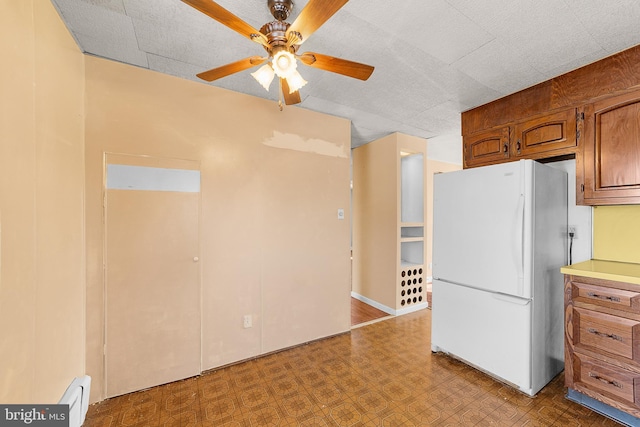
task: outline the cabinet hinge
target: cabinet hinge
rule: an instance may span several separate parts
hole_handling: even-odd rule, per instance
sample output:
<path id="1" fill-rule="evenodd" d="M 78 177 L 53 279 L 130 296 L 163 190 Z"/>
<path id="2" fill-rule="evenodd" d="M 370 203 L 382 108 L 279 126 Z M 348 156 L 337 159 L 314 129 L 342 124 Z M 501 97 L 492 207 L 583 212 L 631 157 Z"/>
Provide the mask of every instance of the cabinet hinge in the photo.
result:
<path id="1" fill-rule="evenodd" d="M 584 112 L 578 112 L 576 116 L 578 116 L 575 118 L 579 121 L 580 120 L 584 120 Z"/>

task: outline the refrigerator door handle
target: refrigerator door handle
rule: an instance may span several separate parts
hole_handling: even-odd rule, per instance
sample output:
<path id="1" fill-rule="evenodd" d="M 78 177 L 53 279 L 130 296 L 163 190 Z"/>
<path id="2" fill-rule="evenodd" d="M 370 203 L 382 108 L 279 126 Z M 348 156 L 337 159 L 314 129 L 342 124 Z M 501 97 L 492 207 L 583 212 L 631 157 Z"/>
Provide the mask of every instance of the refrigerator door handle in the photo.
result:
<path id="1" fill-rule="evenodd" d="M 517 270 L 519 285 L 519 289 L 521 293 L 523 292 L 524 280 L 524 227 L 525 203 L 524 194 L 520 194 L 518 201 L 517 212 L 516 244 L 517 246 Z"/>
<path id="2" fill-rule="evenodd" d="M 499 300 L 519 305 L 524 306 L 528 305 L 531 301 L 531 300 L 501 293 L 492 293 L 493 297 Z"/>

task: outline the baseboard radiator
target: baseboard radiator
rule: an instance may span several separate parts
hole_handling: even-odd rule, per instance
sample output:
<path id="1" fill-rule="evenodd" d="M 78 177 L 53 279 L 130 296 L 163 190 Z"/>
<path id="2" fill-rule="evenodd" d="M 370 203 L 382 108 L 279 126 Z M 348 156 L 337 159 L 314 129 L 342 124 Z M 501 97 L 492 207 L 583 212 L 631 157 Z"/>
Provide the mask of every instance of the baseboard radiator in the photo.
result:
<path id="1" fill-rule="evenodd" d="M 91 377 L 87 375 L 75 378 L 68 387 L 58 403 L 69 405 L 69 427 L 80 427 L 84 422 L 88 408 L 91 382 Z"/>

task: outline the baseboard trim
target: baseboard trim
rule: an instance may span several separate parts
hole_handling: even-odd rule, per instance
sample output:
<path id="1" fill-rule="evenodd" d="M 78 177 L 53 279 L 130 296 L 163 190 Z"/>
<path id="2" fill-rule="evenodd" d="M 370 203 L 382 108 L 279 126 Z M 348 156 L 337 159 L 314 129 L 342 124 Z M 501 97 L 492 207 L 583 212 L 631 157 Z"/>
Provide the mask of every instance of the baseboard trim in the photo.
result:
<path id="1" fill-rule="evenodd" d="M 370 299 L 357 293 L 352 290 L 351 296 L 386 313 L 394 316 L 398 316 L 410 313 L 424 309 L 428 308 L 428 304 L 429 303 L 425 302 L 408 307 L 397 310 L 393 309 L 378 302 Z"/>
<path id="2" fill-rule="evenodd" d="M 353 291 L 351 293 L 352 297 L 359 300 L 380 310 L 388 314 L 392 315 L 396 315 L 396 310 L 395 310 L 376 301 L 372 300 Z"/>

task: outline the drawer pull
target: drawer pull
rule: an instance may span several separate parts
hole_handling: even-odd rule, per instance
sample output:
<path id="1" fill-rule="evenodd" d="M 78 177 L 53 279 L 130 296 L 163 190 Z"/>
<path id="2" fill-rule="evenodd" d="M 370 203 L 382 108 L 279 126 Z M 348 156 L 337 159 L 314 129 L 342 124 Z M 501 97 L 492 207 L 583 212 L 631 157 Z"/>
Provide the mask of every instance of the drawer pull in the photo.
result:
<path id="1" fill-rule="evenodd" d="M 588 294 L 587 292 L 587 296 L 594 298 L 611 301 L 612 302 L 620 302 L 620 298 L 611 296 L 600 295 L 593 292 L 589 292 Z"/>
<path id="2" fill-rule="evenodd" d="M 593 328 L 589 328 L 587 331 L 592 334 L 602 337 L 610 338 L 619 341 L 623 342 L 623 338 L 617 335 L 613 334 L 609 334 L 601 332 Z"/>
<path id="3" fill-rule="evenodd" d="M 621 389 L 623 388 L 623 385 L 615 381 L 612 381 L 600 376 L 599 375 L 592 372 L 589 372 L 589 377 L 593 378 L 608 385 L 611 385 Z"/>

